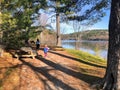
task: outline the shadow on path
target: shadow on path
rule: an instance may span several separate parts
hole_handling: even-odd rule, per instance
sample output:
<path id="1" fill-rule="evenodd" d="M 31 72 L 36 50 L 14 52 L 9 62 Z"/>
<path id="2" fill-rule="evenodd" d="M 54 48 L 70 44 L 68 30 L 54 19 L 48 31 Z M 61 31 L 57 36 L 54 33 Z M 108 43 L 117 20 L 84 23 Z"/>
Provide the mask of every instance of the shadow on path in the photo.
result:
<path id="1" fill-rule="evenodd" d="M 52 67 L 57 70 L 61 71 L 67 74 L 68 75 L 72 76 L 79 79 L 84 81 L 90 84 L 93 84 L 90 82 L 93 82 L 93 80 L 96 80 L 96 81 L 101 79 L 102 78 L 97 77 L 84 74 L 83 74 L 79 72 L 74 71 L 63 66 L 59 64 L 53 62 L 49 60 L 39 57 L 36 58 L 48 65 Z M 89 77 L 89 81 L 88 79 Z M 95 81 L 94 81 L 94 82 L 95 82 Z"/>
<path id="2" fill-rule="evenodd" d="M 97 67 L 102 68 L 107 68 L 104 66 L 102 66 L 94 64 L 87 62 L 84 61 L 76 58 L 65 55 L 55 52 L 51 51 L 49 51 L 49 52 L 60 56 L 74 60 L 85 64 Z"/>
<path id="3" fill-rule="evenodd" d="M 76 90 L 76 89 L 70 86 L 62 81 L 51 75 L 50 75 L 48 71 L 50 71 L 45 67 L 36 67 L 31 64 L 27 62 L 22 59 L 19 60 L 24 64 L 28 66 L 36 73 L 39 73 L 46 77 L 49 81 L 50 81 L 57 87 L 59 87 L 63 89 L 64 90 Z M 45 60 L 44 59 L 44 61 L 45 61 Z M 39 74 L 37 74 L 37 75 L 38 75 Z M 41 78 L 40 77 L 40 79 L 41 79 Z M 49 87 L 49 86 L 48 85 L 48 87 Z M 51 90 L 51 89 L 50 88 L 50 90 Z"/>

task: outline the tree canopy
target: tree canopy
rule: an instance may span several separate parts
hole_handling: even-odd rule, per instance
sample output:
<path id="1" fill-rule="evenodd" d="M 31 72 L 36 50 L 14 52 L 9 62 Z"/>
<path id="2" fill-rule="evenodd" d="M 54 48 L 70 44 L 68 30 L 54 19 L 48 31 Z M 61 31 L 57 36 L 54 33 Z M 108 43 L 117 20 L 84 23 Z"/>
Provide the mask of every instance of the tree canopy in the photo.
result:
<path id="1" fill-rule="evenodd" d="M 90 20 L 94 20 L 96 22 L 101 19 L 101 18 L 105 16 L 106 10 L 106 9 L 110 8 L 110 0 L 96 0 L 98 1 L 94 0 L 48 0 L 48 5 L 47 3 L 48 9 L 46 10 L 49 10 L 52 14 L 52 12 L 57 14 L 57 13 L 61 14 L 62 18 L 63 16 L 65 17 L 60 19 L 66 20 L 64 19 L 67 18 L 69 20 L 77 20 L 83 22 L 81 21 Z"/>
<path id="2" fill-rule="evenodd" d="M 34 20 L 38 17 L 39 13 L 38 12 L 40 8 L 44 8 L 45 6 L 45 0 L 19 0 L 21 1 L 17 0 L 4 0 L 1 2 L 1 6 L 0 9 L 2 14 L 1 17 L 2 17 L 1 30 L 4 31 L 3 38 L 3 42 L 4 40 L 5 44 L 9 43 L 13 43 L 13 41 L 17 43 L 21 41 L 23 42 L 23 40 L 28 40 L 30 36 L 31 37 L 36 36 L 32 33 L 35 32 L 35 28 L 39 28 L 33 26 Z M 8 39 L 12 38 L 11 39 L 11 40 Z M 17 39 L 17 40 L 14 39 L 18 38 Z"/>
<path id="3" fill-rule="evenodd" d="M 37 36 L 32 33 L 35 32 L 35 28 L 38 28 L 38 26 L 33 26 L 33 25 L 36 21 L 37 20 L 39 15 L 40 15 L 39 10 L 41 9 L 45 9 L 43 10 L 48 11 L 51 13 L 55 13 L 55 14 L 60 16 L 60 21 L 62 22 L 66 20 L 77 20 L 81 22 L 92 21 L 96 22 L 102 18 L 105 14 L 105 9 L 109 7 L 110 0 L 97 0 L 99 1 L 93 0 L 1 0 L 0 5 L 0 10 L 2 19 L 1 26 L 1 30 L 4 31 L 4 34 L 13 34 L 13 36 L 9 35 L 3 35 L 3 37 L 5 36 L 4 40 L 5 38 L 8 42 L 7 38 L 11 37 L 9 36 L 13 37 L 12 39 L 10 40 L 15 40 L 13 38 L 14 34 L 16 35 L 17 38 L 19 36 L 20 41 L 27 40 L 31 37 L 35 36 Z M 60 35 L 56 36 L 59 37 L 59 36 Z"/>

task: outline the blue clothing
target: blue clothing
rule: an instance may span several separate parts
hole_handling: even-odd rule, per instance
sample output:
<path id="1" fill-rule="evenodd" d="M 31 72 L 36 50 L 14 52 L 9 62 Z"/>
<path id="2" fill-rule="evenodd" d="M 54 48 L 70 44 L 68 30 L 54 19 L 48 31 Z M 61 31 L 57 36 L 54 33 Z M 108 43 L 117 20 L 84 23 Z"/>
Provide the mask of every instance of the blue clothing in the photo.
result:
<path id="1" fill-rule="evenodd" d="M 40 44 L 40 42 L 38 41 L 36 41 L 36 44 Z"/>
<path id="2" fill-rule="evenodd" d="M 44 49 L 44 53 L 47 53 L 48 52 L 48 48 L 46 46 Z"/>

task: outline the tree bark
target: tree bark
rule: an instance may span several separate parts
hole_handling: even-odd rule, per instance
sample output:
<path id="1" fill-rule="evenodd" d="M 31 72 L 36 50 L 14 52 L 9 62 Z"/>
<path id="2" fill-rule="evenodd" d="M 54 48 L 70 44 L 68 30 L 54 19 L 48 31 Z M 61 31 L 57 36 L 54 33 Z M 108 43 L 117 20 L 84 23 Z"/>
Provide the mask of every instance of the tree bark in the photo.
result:
<path id="1" fill-rule="evenodd" d="M 2 41 L 3 31 L 1 31 L 2 18 L 2 14 L 0 9 L 0 43 L 2 43 Z M 1 5 L 1 0 L 0 3 Z"/>
<path id="2" fill-rule="evenodd" d="M 105 76 L 104 77 L 104 85 L 103 89 L 106 90 L 120 90 L 120 0 L 112 0 L 111 5 L 110 21 L 109 24 L 109 39 L 108 54 L 107 67 Z"/>
<path id="3" fill-rule="evenodd" d="M 59 46 L 61 46 L 61 42 L 60 29 L 60 17 L 58 12 L 56 15 L 56 24 L 57 36 L 57 41 L 56 45 Z"/>

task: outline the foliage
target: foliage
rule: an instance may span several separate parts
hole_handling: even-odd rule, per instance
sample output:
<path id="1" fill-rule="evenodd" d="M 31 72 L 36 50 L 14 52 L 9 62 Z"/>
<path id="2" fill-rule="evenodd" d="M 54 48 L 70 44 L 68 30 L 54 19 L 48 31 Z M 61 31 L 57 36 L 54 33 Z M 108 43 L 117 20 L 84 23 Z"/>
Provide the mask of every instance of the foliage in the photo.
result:
<path id="1" fill-rule="evenodd" d="M 65 18 L 69 19 L 70 20 L 75 20 L 82 21 L 82 22 L 87 20 L 95 23 L 96 22 L 100 20 L 102 16 L 103 17 L 104 17 L 106 12 L 105 11 L 105 10 L 110 8 L 110 1 L 112 0 L 97 0 L 99 1 L 93 0 L 48 0 L 48 4 L 46 4 L 50 7 L 47 7 L 51 9 L 47 9 L 55 13 L 57 13 L 61 14 L 62 18 L 61 17 L 62 21 L 66 20 Z M 92 22 L 91 24 L 93 24 Z"/>
<path id="2" fill-rule="evenodd" d="M 89 39 L 94 40 L 94 39 L 103 40 L 108 40 L 108 30 L 104 30 L 100 29 L 102 30 L 88 30 L 80 32 L 77 32 L 68 34 L 64 34 L 62 35 L 62 39 L 76 39 L 75 36 L 76 33 L 79 35 L 81 35 L 81 39 L 84 40 L 91 40 Z"/>
<path id="3" fill-rule="evenodd" d="M 102 9 L 108 7 L 109 3 L 108 4 L 109 0 L 97 0 L 99 1 L 93 0 L 2 0 L 0 9 L 2 14 L 2 19 L 1 30 L 5 32 L 5 33 L 7 32 L 16 33 L 19 31 L 21 32 L 20 36 L 16 37 L 13 35 L 8 35 L 9 37 L 2 36 L 4 37 L 4 40 L 9 40 L 10 36 L 12 37 L 11 40 L 14 40 L 14 38 L 18 39 L 19 42 L 20 39 L 22 43 L 23 39 L 24 40 L 28 41 L 30 37 L 34 37 L 39 33 L 41 32 L 42 27 L 38 27 L 38 26 L 33 27 L 34 22 L 35 22 L 39 15 L 39 9 L 41 9 L 41 8 L 49 11 L 52 12 L 56 13 L 56 15 L 58 15 L 62 16 L 61 19 L 61 21 L 65 21 L 66 19 L 73 20 L 83 21 L 88 20 L 92 20 L 95 22 L 100 19 L 100 18 L 104 16 L 105 11 L 106 10 Z M 40 28 L 39 31 L 35 32 L 34 32 L 36 28 Z M 9 43 L 7 42 L 3 42 L 7 44 Z M 56 36 L 59 37 L 60 37 L 60 35 Z M 16 42 L 17 40 L 15 40 L 16 44 L 17 42 Z M 84 7 L 85 9 L 85 10 L 83 9 Z M 87 7 L 89 6 L 90 8 Z M 24 30 L 24 34 L 23 32 Z M 10 33 L 6 33 L 8 34 Z"/>
<path id="4" fill-rule="evenodd" d="M 0 7 L 2 15 L 1 16 L 2 18 L 1 29 L 4 33 L 3 40 L 5 44 L 9 46 L 10 45 L 16 45 L 17 48 L 17 45 L 22 45 L 21 43 L 26 40 L 29 40 L 30 37 L 34 37 L 40 32 L 35 32 L 35 29 L 40 28 L 36 26 L 35 28 L 33 25 L 34 21 L 38 16 L 39 15 L 38 11 L 40 8 L 44 8 L 45 6 L 46 0 L 42 0 L 38 1 L 34 0 L 19 0 L 21 1 L 17 0 L 3 0 L 1 3 L 1 7 Z"/>
<path id="5" fill-rule="evenodd" d="M 19 48 L 24 45 L 23 40 L 21 36 L 22 36 L 20 32 L 18 31 L 12 30 L 14 31 L 8 31 L 4 32 L 3 39 L 4 43 L 5 43 L 7 48 L 15 48 L 13 49 L 17 48 L 15 49 Z"/>
<path id="6" fill-rule="evenodd" d="M 108 35 L 108 31 L 106 30 L 89 30 L 91 31 L 86 31 L 82 33 L 82 39 L 88 39 L 86 40 L 91 39 L 95 39 L 95 37 L 99 39 L 106 39 L 107 41 L 108 37 L 107 39 Z"/>
<path id="7" fill-rule="evenodd" d="M 49 10 L 51 15 L 51 13 L 55 13 L 56 15 L 56 20 L 57 24 L 56 22 L 57 36 L 57 45 L 60 45 L 60 39 L 61 41 L 60 33 L 59 22 L 73 21 L 76 20 L 81 23 L 79 27 L 81 28 L 81 25 L 87 26 L 90 25 L 88 26 L 92 25 L 97 22 L 101 20 L 101 18 L 105 16 L 106 11 L 104 10 L 109 7 L 110 7 L 110 0 L 97 0 L 99 1 L 93 0 L 48 0 L 48 12 Z M 58 21 L 58 17 L 60 17 L 60 21 Z"/>
<path id="8" fill-rule="evenodd" d="M 93 0 L 77 0 L 77 2 L 74 8 L 72 9 L 77 12 L 73 15 L 68 17 L 70 20 L 74 20 L 83 21 L 87 20 L 91 21 L 91 20 L 95 22 L 98 22 L 96 21 L 100 20 L 100 18 L 105 16 L 105 9 L 109 7 L 110 7 L 110 0 L 97 0 L 99 1 Z"/>

